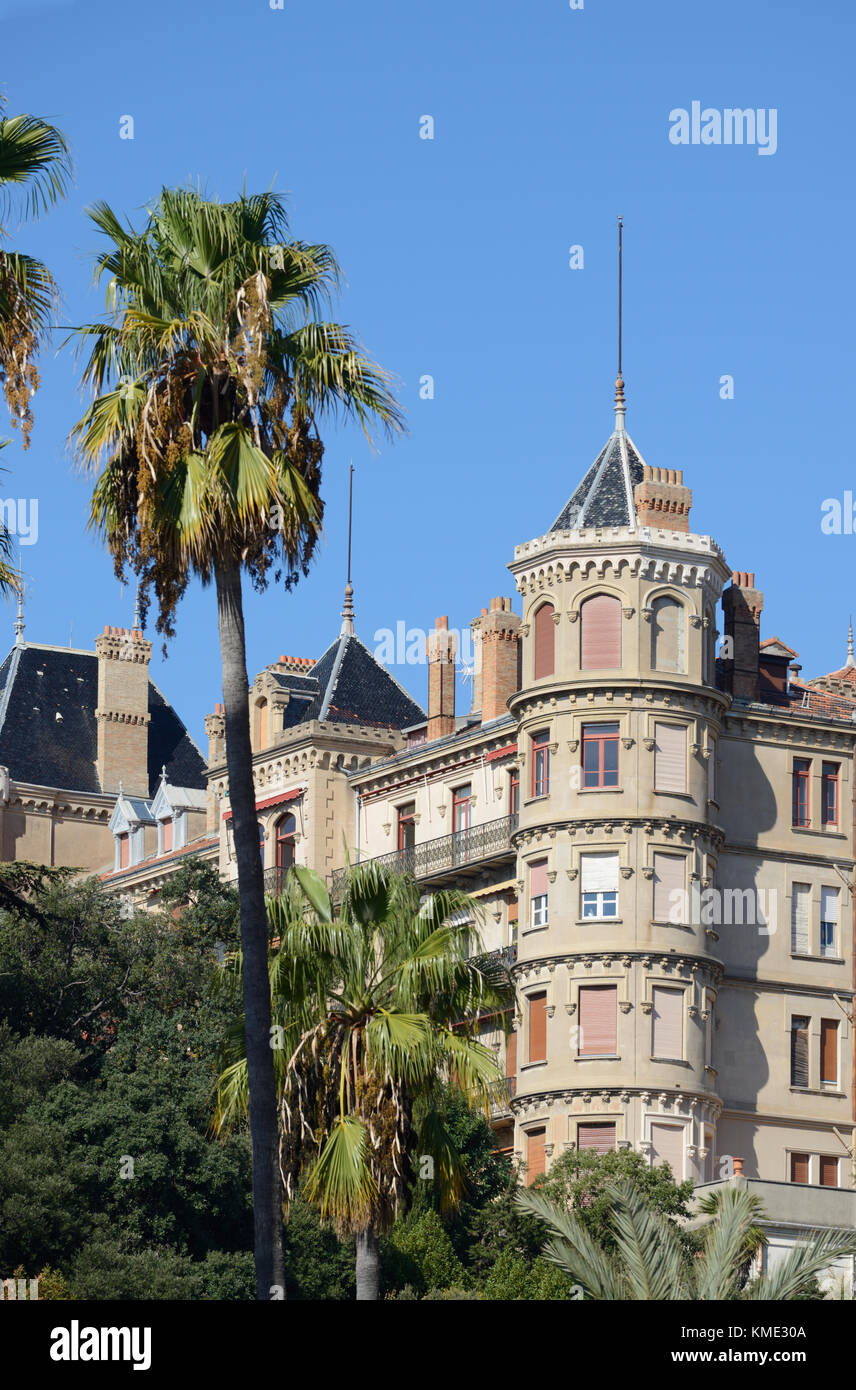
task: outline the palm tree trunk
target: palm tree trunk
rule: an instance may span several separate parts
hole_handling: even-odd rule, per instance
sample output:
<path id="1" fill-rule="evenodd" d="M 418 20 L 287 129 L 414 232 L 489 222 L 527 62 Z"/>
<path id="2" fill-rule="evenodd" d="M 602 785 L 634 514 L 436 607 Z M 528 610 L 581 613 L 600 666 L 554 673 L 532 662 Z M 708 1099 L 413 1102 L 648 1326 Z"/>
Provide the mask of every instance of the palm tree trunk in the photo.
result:
<path id="1" fill-rule="evenodd" d="M 356 1299 L 377 1301 L 379 1297 L 379 1279 L 380 1269 L 378 1236 L 370 1229 L 356 1233 Z"/>
<path id="2" fill-rule="evenodd" d="M 278 1158 L 278 1114 L 271 1040 L 270 984 L 268 970 L 268 936 L 253 777 L 247 669 L 239 562 L 224 557 L 215 564 L 215 573 L 222 668 L 227 773 L 237 867 L 243 961 L 243 989 L 253 1169 L 254 1239 L 257 1300 L 285 1297 L 281 1209 L 281 1189 Z"/>

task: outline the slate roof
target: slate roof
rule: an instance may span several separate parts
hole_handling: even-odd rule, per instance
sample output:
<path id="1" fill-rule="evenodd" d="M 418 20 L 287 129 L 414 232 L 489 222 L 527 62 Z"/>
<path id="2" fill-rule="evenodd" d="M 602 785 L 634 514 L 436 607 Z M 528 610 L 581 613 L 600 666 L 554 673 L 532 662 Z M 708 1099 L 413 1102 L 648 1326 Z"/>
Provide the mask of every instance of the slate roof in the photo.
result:
<path id="1" fill-rule="evenodd" d="M 426 720 L 425 712 L 355 635 L 340 635 L 313 665 L 309 678 L 289 676 L 285 679 L 307 682 L 307 690 L 299 692 L 308 697 L 304 712 L 298 722 L 310 719 L 401 729 Z M 315 686 L 314 692 L 309 690 L 310 681 Z"/>
<path id="2" fill-rule="evenodd" d="M 633 495 L 635 486 L 643 480 L 644 461 L 626 431 L 616 428 L 549 530 L 559 531 L 598 527 L 625 527 L 636 528 L 637 520 Z"/>
<path id="3" fill-rule="evenodd" d="M 94 653 L 25 643 L 14 647 L 0 667 L 0 763 L 7 766 L 14 780 L 72 791 L 100 793 L 97 775 L 97 732 L 95 715 L 98 686 L 98 659 Z M 205 761 L 180 719 L 150 679 L 148 703 L 149 714 L 148 769 L 150 794 L 155 794 L 164 764 L 171 784 L 203 790 L 207 786 Z"/>

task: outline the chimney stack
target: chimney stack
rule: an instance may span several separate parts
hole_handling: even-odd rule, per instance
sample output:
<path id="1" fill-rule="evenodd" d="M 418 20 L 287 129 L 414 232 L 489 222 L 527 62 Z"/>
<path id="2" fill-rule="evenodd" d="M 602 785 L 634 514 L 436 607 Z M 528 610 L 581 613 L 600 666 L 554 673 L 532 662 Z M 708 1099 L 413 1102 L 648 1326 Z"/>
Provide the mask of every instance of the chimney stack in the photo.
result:
<path id="1" fill-rule="evenodd" d="M 456 637 L 448 631 L 448 616 L 441 616 L 436 619 L 434 630 L 429 634 L 427 644 L 427 655 L 429 670 L 429 687 L 427 737 L 429 741 L 455 732 L 455 679 Z"/>
<path id="2" fill-rule="evenodd" d="M 634 497 L 639 525 L 655 527 L 689 533 L 689 514 L 692 503 L 692 491 L 683 485 L 683 470 L 656 468 L 645 464 L 643 471 L 643 481 L 637 484 L 634 490 Z"/>
<path id="3" fill-rule="evenodd" d="M 140 630 L 105 627 L 104 633 L 95 639 L 95 650 L 98 661 L 98 692 L 96 713 L 97 733 L 97 774 L 102 793 L 116 793 L 120 786 L 128 794 L 147 797 L 149 793 L 148 750 L 149 711 L 148 694 L 148 670 L 152 647 Z"/>
<path id="4" fill-rule="evenodd" d="M 725 664 L 726 684 L 734 698 L 758 701 L 760 694 L 759 650 L 760 644 L 760 615 L 763 608 L 763 593 L 755 587 L 755 574 L 748 572 L 733 572 L 732 585 L 724 591 L 722 597 L 725 637 L 730 640 L 730 655 Z"/>
<path id="5" fill-rule="evenodd" d="M 487 723 L 507 713 L 507 701 L 521 686 L 521 658 L 520 635 L 521 618 L 511 611 L 511 598 L 496 597 L 491 600 L 489 610 L 482 610 L 482 616 L 476 620 L 480 642 L 481 669 L 479 691 L 482 723 Z"/>

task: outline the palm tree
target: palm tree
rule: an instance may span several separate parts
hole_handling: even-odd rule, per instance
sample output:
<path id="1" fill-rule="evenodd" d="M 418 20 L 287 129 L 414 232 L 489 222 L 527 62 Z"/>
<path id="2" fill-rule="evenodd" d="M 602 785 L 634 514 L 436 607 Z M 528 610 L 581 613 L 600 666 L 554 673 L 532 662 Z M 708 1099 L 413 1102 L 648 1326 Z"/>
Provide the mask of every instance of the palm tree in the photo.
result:
<path id="1" fill-rule="evenodd" d="M 0 373 L 13 426 L 20 428 L 24 450 L 29 447 L 33 419 L 30 401 L 39 383 L 35 359 L 48 334 L 58 295 L 52 276 L 44 264 L 3 244 L 9 238 L 4 226 L 0 225 Z M 6 116 L 6 101 L 0 96 L 0 217 L 5 218 L 17 189 L 25 190 L 24 211 L 36 216 L 65 194 L 72 172 L 67 143 L 60 130 L 33 115 Z M 9 587 L 1 579 L 0 587 Z"/>
<path id="2" fill-rule="evenodd" d="M 157 631 L 172 636 L 177 605 L 193 575 L 216 588 L 222 670 L 227 766 L 238 874 L 253 1164 L 257 1298 L 283 1290 L 276 1112 L 267 967 L 268 940 L 252 768 L 241 571 L 262 589 L 272 568 L 291 588 L 307 570 L 321 523 L 320 479 L 323 450 L 318 423 L 338 411 L 391 433 L 403 427 L 388 375 L 365 357 L 347 328 L 316 316 L 340 279 L 330 248 L 291 240 L 282 199 L 270 192 L 221 205 L 192 190 L 163 190 L 141 231 L 124 226 L 104 203 L 89 213 L 110 244 L 96 260 L 95 279 L 106 279 L 107 317 L 75 331 L 89 354 L 82 376 L 95 398 L 72 432 L 80 462 L 98 475 L 91 504 L 91 526 L 105 538 L 119 576 L 128 565 L 140 581 L 144 622 L 152 588 L 158 603 Z"/>
<path id="3" fill-rule="evenodd" d="M 647 1205 L 641 1192 L 630 1183 L 612 1187 L 614 1229 L 617 1247 L 615 1254 L 605 1251 L 593 1238 L 576 1212 L 556 1205 L 534 1187 L 520 1192 L 517 1201 L 525 1210 L 543 1220 L 551 1233 L 543 1254 L 572 1278 L 586 1298 L 598 1300 L 797 1300 L 811 1294 L 816 1278 L 836 1260 L 856 1253 L 856 1232 L 847 1235 L 831 1232 L 796 1247 L 769 1272 L 743 1285 L 748 1254 L 763 1240 L 758 1223 L 763 1214 L 758 1198 L 744 1189 L 726 1186 L 705 1197 L 699 1211 L 710 1219 L 702 1229 L 701 1247 L 691 1259 L 673 1222 Z"/>
<path id="4" fill-rule="evenodd" d="M 444 1203 L 455 1206 L 465 1190 L 466 1176 L 442 1118 L 442 1087 L 451 1080 L 471 1105 L 488 1113 L 503 1077 L 494 1052 L 476 1039 L 479 1013 L 504 1008 L 513 996 L 507 972 L 488 956 L 472 956 L 480 947 L 475 904 L 457 891 L 439 892 L 421 898 L 416 880 L 368 862 L 348 870 L 339 911 L 335 912 L 322 879 L 312 869 L 293 869 L 282 896 L 268 901 L 271 931 L 277 944 L 270 961 L 272 1017 L 279 1034 L 275 1057 L 280 1105 L 280 1163 L 287 1201 L 300 1190 L 340 1232 L 356 1235 L 357 1299 L 378 1298 L 378 1237 L 406 1206 L 414 1178 L 432 1176 Z M 247 1073 L 239 1029 L 233 1039 L 233 1059 L 220 1076 L 215 1127 L 225 1132 L 246 1111 Z M 240 977 L 240 958 L 225 966 L 225 979 Z"/>

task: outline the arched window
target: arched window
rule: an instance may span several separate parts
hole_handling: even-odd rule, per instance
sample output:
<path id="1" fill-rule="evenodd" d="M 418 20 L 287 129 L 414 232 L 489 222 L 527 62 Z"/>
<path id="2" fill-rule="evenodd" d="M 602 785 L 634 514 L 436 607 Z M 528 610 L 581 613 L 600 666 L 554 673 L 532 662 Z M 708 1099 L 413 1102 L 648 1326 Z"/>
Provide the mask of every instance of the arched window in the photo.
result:
<path id="1" fill-rule="evenodd" d="M 654 601 L 651 629 L 651 665 L 653 669 L 682 672 L 685 668 L 684 608 L 677 600 L 669 596 L 662 596 Z"/>
<path id="2" fill-rule="evenodd" d="M 580 610 L 581 633 L 580 638 L 580 669 L 613 669 L 621 667 L 621 601 L 612 595 L 600 594 L 583 601 Z"/>
<path id="3" fill-rule="evenodd" d="M 277 891 L 281 892 L 284 885 L 285 873 L 295 864 L 295 839 L 296 823 L 294 815 L 289 813 L 281 817 L 276 826 L 276 851 Z"/>
<path id="4" fill-rule="evenodd" d="M 534 678 L 537 680 L 554 674 L 555 664 L 555 641 L 554 606 L 550 603 L 544 603 L 536 612 L 534 622 L 534 640 L 535 644 L 534 665 Z"/>
<path id="5" fill-rule="evenodd" d="M 256 703 L 255 710 L 255 749 L 259 750 L 267 747 L 268 737 L 268 707 L 267 700 L 263 698 Z"/>

